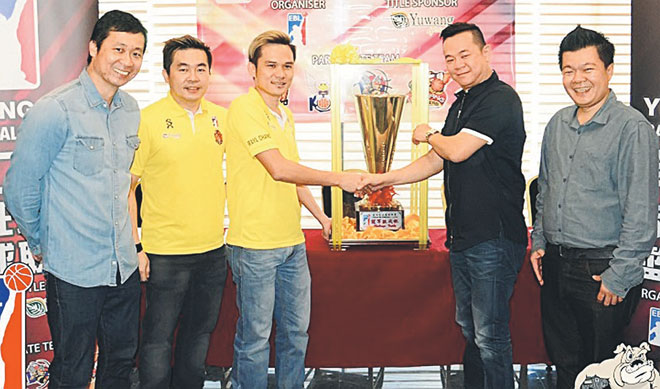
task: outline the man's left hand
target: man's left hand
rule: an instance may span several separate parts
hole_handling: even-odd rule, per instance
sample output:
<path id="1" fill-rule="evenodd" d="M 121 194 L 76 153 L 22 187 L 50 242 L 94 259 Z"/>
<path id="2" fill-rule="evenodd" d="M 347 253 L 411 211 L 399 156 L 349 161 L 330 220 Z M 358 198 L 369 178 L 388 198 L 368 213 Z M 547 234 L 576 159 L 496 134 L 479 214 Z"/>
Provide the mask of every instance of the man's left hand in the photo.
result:
<path id="1" fill-rule="evenodd" d="M 605 306 L 615 305 L 618 303 L 622 302 L 623 298 L 613 293 L 606 287 L 602 281 L 601 277 L 598 275 L 593 275 L 592 278 L 596 281 L 601 283 L 599 292 L 597 296 L 597 300 Z"/>
<path id="2" fill-rule="evenodd" d="M 428 124 L 424 123 L 425 124 L 420 124 L 415 127 L 413 134 L 413 138 L 412 140 L 415 145 L 427 142 L 426 133 L 432 129 Z"/>
<path id="3" fill-rule="evenodd" d="M 323 238 L 327 241 L 331 240 L 330 239 L 332 228 L 332 222 L 330 218 L 326 218 L 321 224 L 322 224 L 322 234 Z"/>

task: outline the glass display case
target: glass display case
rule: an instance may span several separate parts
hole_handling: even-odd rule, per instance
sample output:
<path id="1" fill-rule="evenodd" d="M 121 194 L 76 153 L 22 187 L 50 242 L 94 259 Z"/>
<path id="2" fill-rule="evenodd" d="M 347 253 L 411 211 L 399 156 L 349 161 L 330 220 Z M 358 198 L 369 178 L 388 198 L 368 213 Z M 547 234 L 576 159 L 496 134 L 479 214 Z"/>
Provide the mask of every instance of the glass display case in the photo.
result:
<path id="1" fill-rule="evenodd" d="M 428 122 L 429 80 L 428 64 L 415 59 L 401 58 L 391 62 L 364 61 L 356 58 L 331 64 L 331 83 L 330 88 L 332 140 L 332 171 L 356 170 L 376 174 L 386 173 L 393 167 L 401 167 L 422 156 L 429 150 L 426 143 L 414 145 L 409 134 L 416 125 Z M 400 187 L 386 187 L 366 194 L 360 200 L 336 187 L 331 188 L 332 224 L 331 248 L 338 250 L 353 246 L 376 245 L 397 245 L 426 250 L 428 243 L 428 182 L 424 181 Z M 408 149 L 409 142 L 410 152 L 396 152 L 397 144 L 403 149 Z M 363 158 L 355 151 L 361 142 Z M 408 140 L 401 137 L 399 132 L 408 132 Z M 352 142 L 352 148 L 344 146 Z M 399 197 L 397 190 L 405 194 Z"/>

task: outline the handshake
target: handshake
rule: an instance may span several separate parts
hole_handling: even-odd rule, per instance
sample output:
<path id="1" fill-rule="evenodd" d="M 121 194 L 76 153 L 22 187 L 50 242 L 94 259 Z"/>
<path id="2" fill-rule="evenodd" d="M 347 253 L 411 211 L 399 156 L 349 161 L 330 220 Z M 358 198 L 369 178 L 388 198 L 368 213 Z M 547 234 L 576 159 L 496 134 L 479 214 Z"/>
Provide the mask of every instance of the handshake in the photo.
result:
<path id="1" fill-rule="evenodd" d="M 358 197 L 362 197 L 366 194 L 371 193 L 391 184 L 389 183 L 387 174 L 381 174 L 359 173 L 344 172 L 340 174 L 338 185 L 341 188 L 345 191 L 353 193 Z"/>

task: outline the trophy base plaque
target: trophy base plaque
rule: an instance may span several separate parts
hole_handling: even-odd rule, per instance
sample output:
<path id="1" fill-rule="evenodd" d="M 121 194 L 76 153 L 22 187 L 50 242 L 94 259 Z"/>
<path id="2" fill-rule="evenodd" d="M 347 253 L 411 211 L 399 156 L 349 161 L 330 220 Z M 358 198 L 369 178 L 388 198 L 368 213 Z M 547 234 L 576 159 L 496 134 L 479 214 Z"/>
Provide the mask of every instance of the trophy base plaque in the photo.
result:
<path id="1" fill-rule="evenodd" d="M 355 213 L 356 217 L 356 231 L 362 231 L 369 227 L 373 227 L 396 231 L 405 228 L 405 223 L 404 210 L 400 207 L 362 207 L 357 204 Z"/>

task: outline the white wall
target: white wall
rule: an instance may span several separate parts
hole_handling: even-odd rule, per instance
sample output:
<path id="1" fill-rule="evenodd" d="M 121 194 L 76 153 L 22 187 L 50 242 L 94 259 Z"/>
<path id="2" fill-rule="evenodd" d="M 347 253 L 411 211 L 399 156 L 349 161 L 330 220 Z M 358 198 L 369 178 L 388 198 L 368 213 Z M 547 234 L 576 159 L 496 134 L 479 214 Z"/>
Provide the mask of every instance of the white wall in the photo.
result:
<path id="1" fill-rule="evenodd" d="M 610 85 L 620 100 L 628 103 L 630 94 L 631 10 L 630 0 L 587 0 L 579 2 L 572 0 L 516 0 L 515 36 L 516 88 L 523 102 L 527 139 L 523 160 L 523 171 L 528 180 L 538 174 L 539 150 L 545 124 L 557 109 L 572 103 L 563 90 L 557 60 L 558 47 L 562 37 L 578 24 L 603 32 L 614 44 L 616 48 L 614 76 Z M 162 97 L 168 89 L 161 76 L 162 62 L 162 43 L 171 37 L 186 34 L 196 35 L 196 1 L 190 0 L 98 0 L 101 14 L 113 9 L 121 9 L 132 13 L 142 21 L 149 32 L 149 42 L 141 73 L 125 89 L 138 99 L 140 106 L 144 107 Z M 297 124 L 297 135 L 302 163 L 312 167 L 330 169 L 330 136 L 320 138 L 314 125 Z M 431 227 L 444 226 L 440 191 L 441 179 L 433 178 L 430 182 L 429 222 Z M 303 227 L 318 227 L 309 213 L 303 213 Z M 313 192 L 320 202 L 320 188 L 312 188 Z M 406 153 L 410 150 L 397 149 L 397 153 Z M 408 194 L 402 191 L 401 195 L 404 199 Z M 399 137 L 409 137 L 405 132 Z"/>

